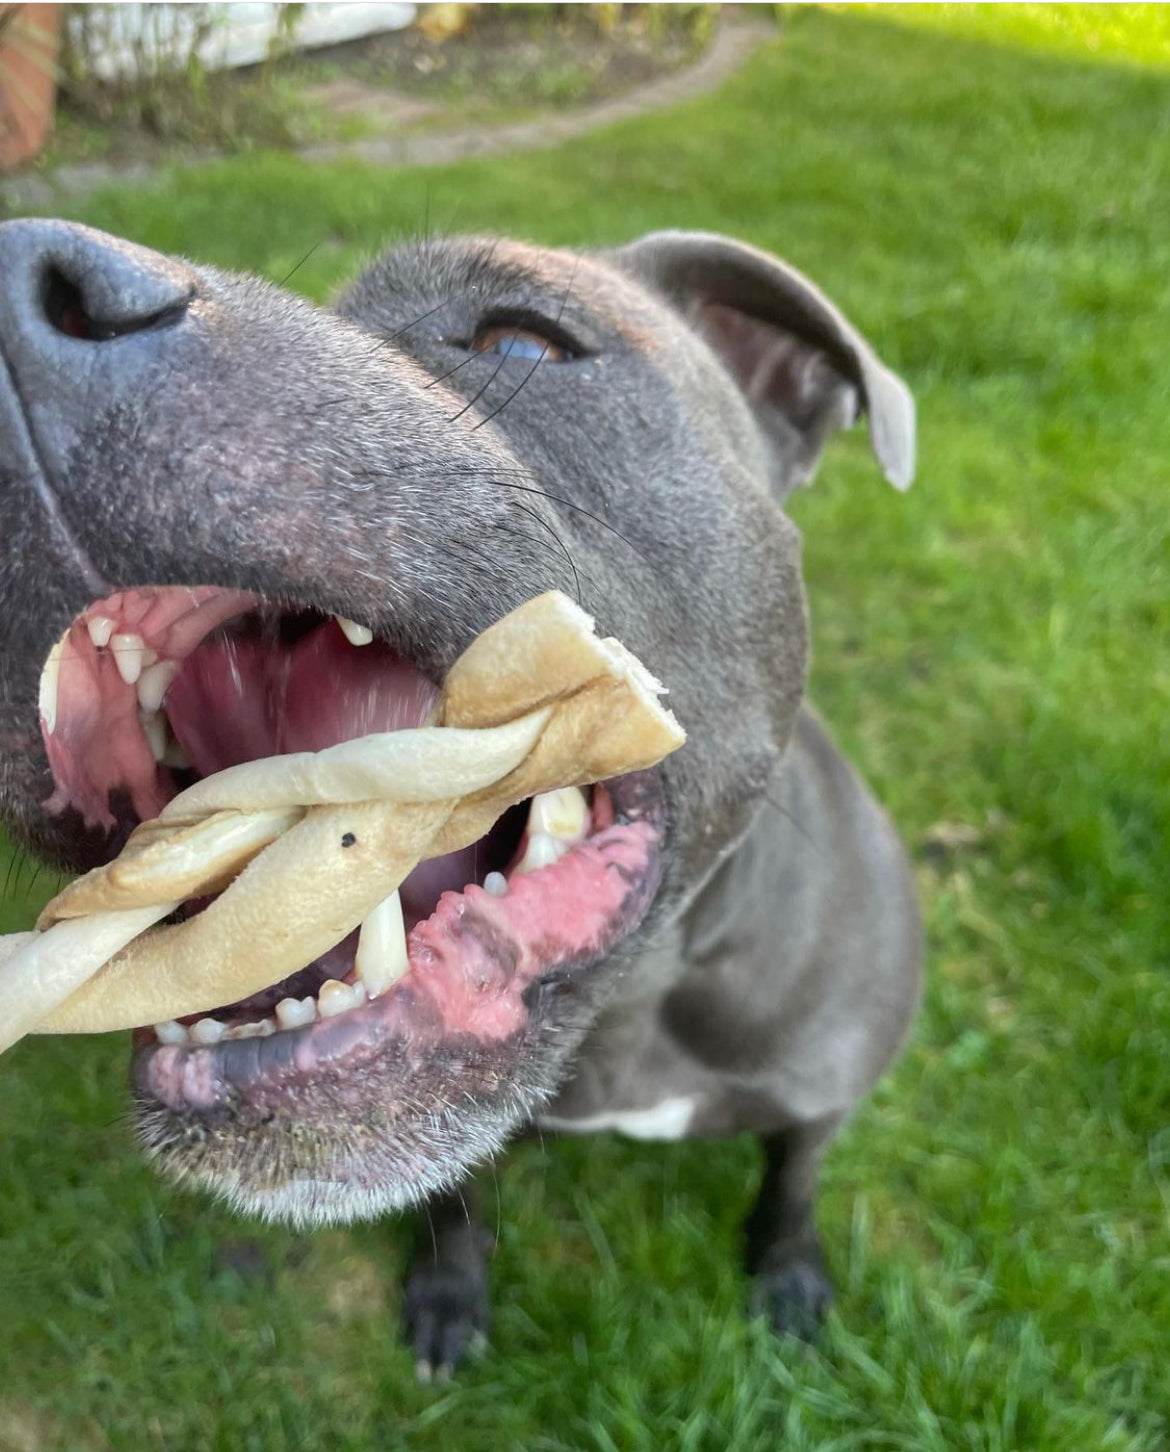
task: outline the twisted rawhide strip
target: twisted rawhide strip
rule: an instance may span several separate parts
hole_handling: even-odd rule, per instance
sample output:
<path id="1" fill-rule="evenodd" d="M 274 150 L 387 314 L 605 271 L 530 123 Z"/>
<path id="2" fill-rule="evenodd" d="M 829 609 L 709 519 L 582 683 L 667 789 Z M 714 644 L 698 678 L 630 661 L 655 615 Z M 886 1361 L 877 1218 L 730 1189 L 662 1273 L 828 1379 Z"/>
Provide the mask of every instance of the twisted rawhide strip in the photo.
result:
<path id="1" fill-rule="evenodd" d="M 686 739 L 673 717 L 656 699 L 662 688 L 617 641 L 597 639 L 590 617 L 554 591 L 528 602 L 483 633 L 454 664 L 430 726 L 360 738 L 329 749 L 248 762 L 207 777 L 172 800 L 157 818 L 136 828 L 118 859 L 71 883 L 43 911 L 36 932 L 0 938 L 0 1051 L 28 1032 L 107 1032 L 200 1013 L 258 992 L 310 963 L 360 925 L 422 859 L 453 852 L 481 838 L 508 807 L 546 790 L 590 783 L 655 764 Z M 183 900 L 221 893 L 202 913 L 176 925 L 154 926 Z"/>

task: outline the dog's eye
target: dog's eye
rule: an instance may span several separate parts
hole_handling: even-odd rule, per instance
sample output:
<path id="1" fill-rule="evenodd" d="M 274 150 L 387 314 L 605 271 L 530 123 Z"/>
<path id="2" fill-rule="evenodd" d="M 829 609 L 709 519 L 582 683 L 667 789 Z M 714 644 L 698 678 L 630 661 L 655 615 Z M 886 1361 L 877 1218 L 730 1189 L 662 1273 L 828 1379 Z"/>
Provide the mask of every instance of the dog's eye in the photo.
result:
<path id="1" fill-rule="evenodd" d="M 541 361 L 556 363 L 568 361 L 573 355 L 567 347 L 534 330 L 507 324 L 496 324 L 481 327 L 470 344 L 473 351 L 498 355 L 522 360 Z"/>

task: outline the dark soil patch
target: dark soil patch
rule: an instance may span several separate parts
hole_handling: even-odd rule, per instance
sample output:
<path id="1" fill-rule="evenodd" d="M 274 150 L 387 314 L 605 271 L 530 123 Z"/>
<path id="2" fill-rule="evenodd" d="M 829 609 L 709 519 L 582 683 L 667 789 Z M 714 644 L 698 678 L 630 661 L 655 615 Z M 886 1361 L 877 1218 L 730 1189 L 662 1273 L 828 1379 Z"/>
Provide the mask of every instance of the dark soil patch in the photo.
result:
<path id="1" fill-rule="evenodd" d="M 608 29 L 599 22 L 600 6 L 482 7 L 462 33 L 438 42 L 412 27 L 226 74 L 161 74 L 119 89 L 76 81 L 65 89 L 59 110 L 57 137 L 41 165 L 97 160 L 113 164 L 167 162 L 209 152 L 306 146 L 496 124 L 566 111 L 626 95 L 699 59 L 721 22 L 720 6 L 632 6 Z"/>
<path id="2" fill-rule="evenodd" d="M 416 28 L 374 37 L 316 53 L 300 62 L 306 72 L 334 67 L 370 87 L 418 98 L 438 108 L 556 109 L 596 102 L 624 93 L 694 61 L 709 42 L 717 22 L 713 6 L 645 7 L 607 31 L 601 28 L 590 6 L 536 7 L 537 15 L 486 6 L 464 32 L 437 44 Z"/>

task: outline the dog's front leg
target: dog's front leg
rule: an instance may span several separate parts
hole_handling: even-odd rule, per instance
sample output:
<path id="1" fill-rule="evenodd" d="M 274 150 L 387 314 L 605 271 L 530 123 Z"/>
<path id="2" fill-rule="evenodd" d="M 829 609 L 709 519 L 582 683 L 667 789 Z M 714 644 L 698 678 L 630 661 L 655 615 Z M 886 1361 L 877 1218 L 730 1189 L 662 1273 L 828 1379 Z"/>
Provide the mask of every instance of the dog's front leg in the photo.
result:
<path id="1" fill-rule="evenodd" d="M 414 1254 L 406 1280 L 403 1315 L 405 1335 L 414 1352 L 419 1380 L 447 1379 L 465 1357 L 474 1339 L 487 1333 L 490 1316 L 486 1254 L 486 1233 L 480 1218 L 478 1187 L 470 1180 L 453 1191 L 428 1201 L 421 1211 Z"/>
<path id="2" fill-rule="evenodd" d="M 840 1122 L 840 1116 L 833 1115 L 811 1123 L 793 1125 L 763 1138 L 765 1168 L 758 1199 L 745 1225 L 747 1269 L 752 1278 L 750 1302 L 753 1313 L 764 1316 L 776 1332 L 811 1340 L 828 1310 L 834 1293 L 814 1223 L 816 1179 L 822 1153 Z"/>

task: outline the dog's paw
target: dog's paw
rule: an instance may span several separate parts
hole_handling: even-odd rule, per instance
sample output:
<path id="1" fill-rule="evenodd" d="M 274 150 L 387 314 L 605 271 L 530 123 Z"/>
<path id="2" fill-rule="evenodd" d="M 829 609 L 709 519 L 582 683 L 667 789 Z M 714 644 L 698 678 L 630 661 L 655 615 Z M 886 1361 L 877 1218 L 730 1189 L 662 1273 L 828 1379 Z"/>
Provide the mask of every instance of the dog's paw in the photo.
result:
<path id="1" fill-rule="evenodd" d="M 753 1276 L 749 1305 L 752 1315 L 764 1317 L 774 1332 L 811 1342 L 819 1330 L 833 1299 L 833 1286 L 819 1258 L 796 1258 L 775 1269 L 762 1270 Z"/>
<path id="2" fill-rule="evenodd" d="M 473 1278 L 463 1271 L 439 1267 L 415 1268 L 406 1282 L 403 1316 L 404 1333 L 415 1357 L 419 1381 L 448 1380 L 469 1353 L 483 1343 L 489 1326 L 490 1312 L 486 1279 Z"/>

